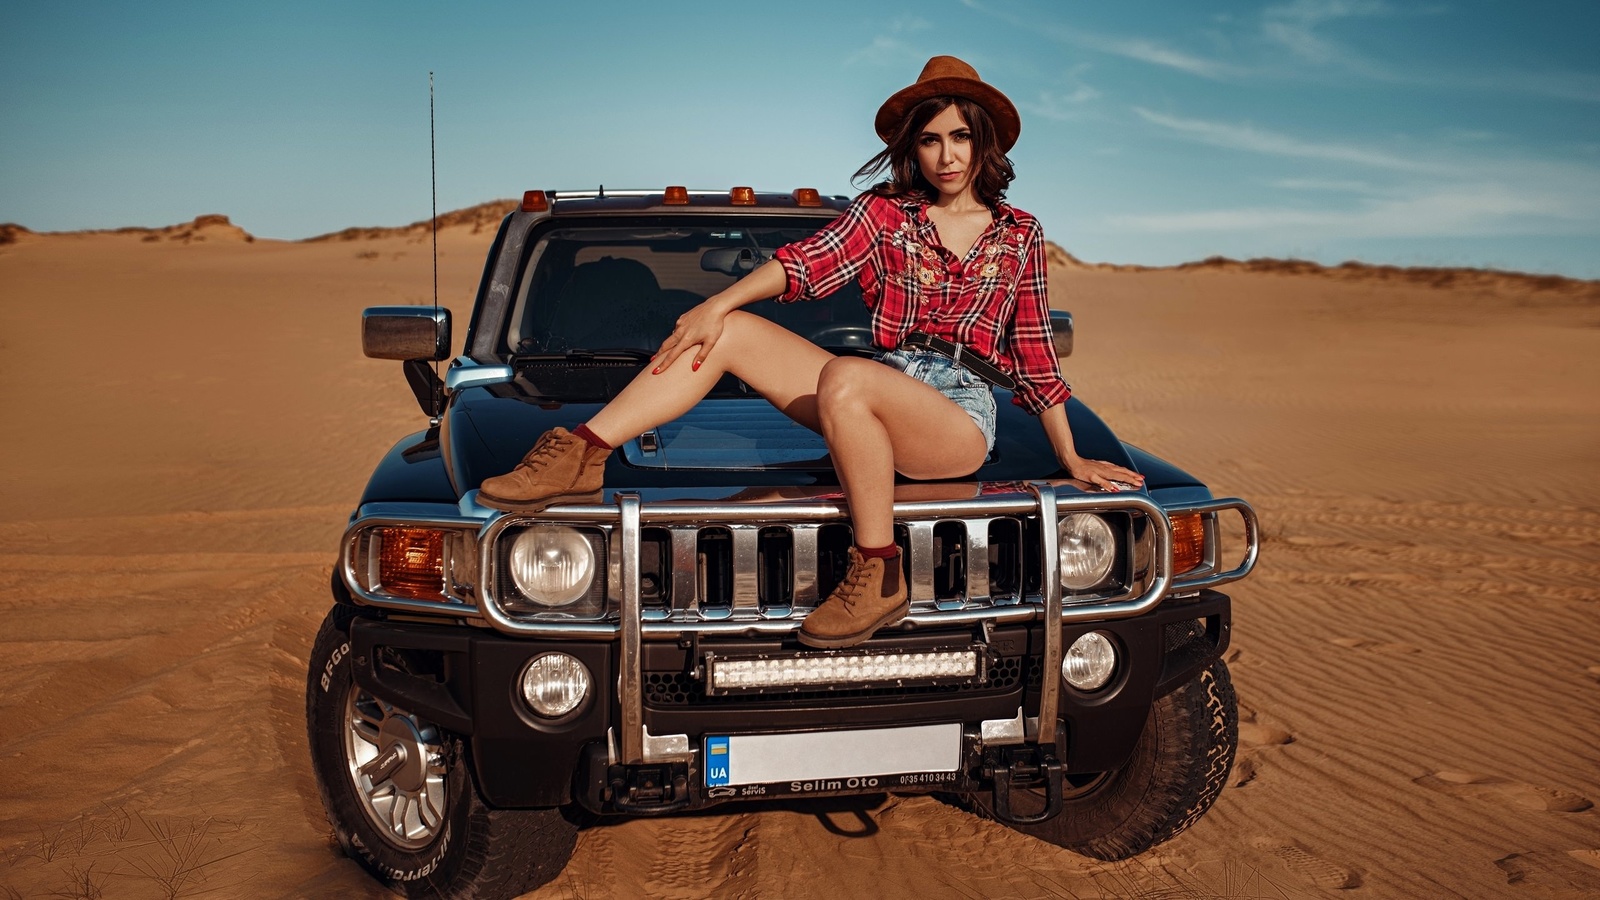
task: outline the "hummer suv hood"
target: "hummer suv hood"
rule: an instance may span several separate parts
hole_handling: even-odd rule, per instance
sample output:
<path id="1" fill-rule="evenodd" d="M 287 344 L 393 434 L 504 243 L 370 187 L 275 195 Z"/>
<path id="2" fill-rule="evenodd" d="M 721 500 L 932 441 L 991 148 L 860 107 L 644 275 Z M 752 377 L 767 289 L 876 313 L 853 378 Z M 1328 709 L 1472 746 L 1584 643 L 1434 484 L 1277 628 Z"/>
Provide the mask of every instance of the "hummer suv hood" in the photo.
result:
<path id="1" fill-rule="evenodd" d="M 829 467 L 827 446 L 820 435 L 799 424 L 769 404 L 738 400 L 705 400 L 682 417 L 644 434 L 620 448 L 626 463 L 639 468 L 688 470 L 703 469 L 726 470 L 813 469 Z"/>
<path id="2" fill-rule="evenodd" d="M 606 484 L 612 488 L 696 487 L 713 486 L 837 485 L 837 477 L 821 436 L 796 423 L 759 397 L 706 399 L 685 415 L 622 445 L 607 463 Z M 597 413 L 602 404 L 542 402 L 506 385 L 467 389 L 453 398 L 441 437 L 451 480 L 458 496 L 477 487 L 485 477 L 510 471 L 544 431 L 559 426 L 572 429 Z M 999 391 L 996 449 L 972 480 L 1001 481 L 1047 477 L 1061 469 L 1038 421 L 1010 403 L 1009 393 Z M 1132 465 L 1129 452 L 1088 408 L 1072 400 L 1067 408 L 1080 454 Z"/>

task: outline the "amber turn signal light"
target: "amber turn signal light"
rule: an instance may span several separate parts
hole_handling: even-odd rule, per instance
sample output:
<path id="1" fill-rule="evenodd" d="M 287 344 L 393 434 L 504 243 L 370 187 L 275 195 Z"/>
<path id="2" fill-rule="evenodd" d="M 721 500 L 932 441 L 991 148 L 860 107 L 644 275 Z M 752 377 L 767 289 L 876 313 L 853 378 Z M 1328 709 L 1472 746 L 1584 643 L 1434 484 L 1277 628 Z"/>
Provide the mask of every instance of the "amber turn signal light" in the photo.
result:
<path id="1" fill-rule="evenodd" d="M 822 204 L 818 190 L 813 188 L 798 188 L 792 193 L 797 206 L 806 207 L 820 207 Z"/>
<path id="2" fill-rule="evenodd" d="M 443 532 L 431 529 L 390 527 L 377 530 L 380 543 L 379 574 L 380 584 L 379 589 L 386 594 L 414 599 L 441 599 L 444 592 Z"/>
<path id="3" fill-rule="evenodd" d="M 521 206 L 521 212 L 544 212 L 550 208 L 544 190 L 530 190 L 525 192 Z"/>
<path id="4" fill-rule="evenodd" d="M 670 205 L 687 205 L 689 202 L 689 195 L 686 186 L 668 186 L 665 190 L 663 204 Z"/>
<path id="5" fill-rule="evenodd" d="M 732 205 L 756 205 L 755 193 L 752 187 L 744 186 L 731 188 L 730 197 Z"/>
<path id="6" fill-rule="evenodd" d="M 1205 531 L 1203 517 L 1198 513 L 1171 515 L 1173 556 L 1173 574 L 1180 575 L 1196 568 L 1204 562 L 1205 544 Z"/>

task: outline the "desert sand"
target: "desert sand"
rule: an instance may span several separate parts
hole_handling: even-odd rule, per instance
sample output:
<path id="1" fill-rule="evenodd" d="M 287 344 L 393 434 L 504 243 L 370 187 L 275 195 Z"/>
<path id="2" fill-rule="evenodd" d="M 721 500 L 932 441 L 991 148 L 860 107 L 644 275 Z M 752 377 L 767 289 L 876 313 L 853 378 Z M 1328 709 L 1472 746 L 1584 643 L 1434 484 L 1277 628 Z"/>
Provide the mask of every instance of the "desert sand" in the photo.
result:
<path id="1" fill-rule="evenodd" d="M 1078 857 L 924 797 L 884 797 L 615 824 L 586 830 L 565 873 L 531 897 L 1320 897 L 1580 897 L 1600 889 L 1600 370 L 1600 284 L 1501 275 L 1216 262 L 1162 271 L 1088 265 L 1054 254 L 1053 301 L 1077 316 L 1077 352 L 1065 365 L 1078 393 L 1124 436 L 1256 506 L 1266 534 L 1258 573 L 1235 588 L 1235 636 L 1228 658 L 1241 702 L 1241 749 L 1230 787 L 1199 825 L 1145 856 L 1113 865 Z M 432 302 L 427 229 L 360 229 L 308 243 L 255 240 L 222 219 L 163 229 L 52 236 L 0 229 L 0 379 L 7 405 L 0 463 L 1 696 L 0 897 L 386 896 L 332 841 L 311 778 L 303 726 L 305 668 L 341 530 L 374 460 L 402 435 L 425 425 L 396 364 L 361 357 L 358 320 L 364 306 Z M 439 294 L 456 315 L 458 345 L 495 216 L 466 211 L 440 232 Z"/>

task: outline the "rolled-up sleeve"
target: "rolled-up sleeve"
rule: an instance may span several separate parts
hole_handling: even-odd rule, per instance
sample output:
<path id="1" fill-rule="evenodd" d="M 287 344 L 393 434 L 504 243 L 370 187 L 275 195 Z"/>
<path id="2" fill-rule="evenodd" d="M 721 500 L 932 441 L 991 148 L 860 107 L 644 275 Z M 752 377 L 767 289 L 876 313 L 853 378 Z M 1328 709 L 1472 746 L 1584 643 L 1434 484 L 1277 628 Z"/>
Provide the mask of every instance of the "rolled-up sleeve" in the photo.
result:
<path id="1" fill-rule="evenodd" d="M 1061 374 L 1054 348 L 1049 316 L 1048 275 L 1042 232 L 1035 224 L 1025 246 L 1025 263 L 1017 282 L 1014 312 L 1006 337 L 1017 385 L 1013 398 L 1014 403 L 1036 416 L 1053 406 L 1067 401 L 1072 391 Z"/>
<path id="2" fill-rule="evenodd" d="M 875 251 L 878 236 L 882 228 L 882 215 L 877 205 L 889 202 L 869 192 L 858 196 L 841 215 L 810 237 L 784 246 L 775 251 L 775 257 L 783 267 L 787 278 L 787 289 L 776 299 L 780 302 L 820 299 L 834 293 L 858 275 Z"/>

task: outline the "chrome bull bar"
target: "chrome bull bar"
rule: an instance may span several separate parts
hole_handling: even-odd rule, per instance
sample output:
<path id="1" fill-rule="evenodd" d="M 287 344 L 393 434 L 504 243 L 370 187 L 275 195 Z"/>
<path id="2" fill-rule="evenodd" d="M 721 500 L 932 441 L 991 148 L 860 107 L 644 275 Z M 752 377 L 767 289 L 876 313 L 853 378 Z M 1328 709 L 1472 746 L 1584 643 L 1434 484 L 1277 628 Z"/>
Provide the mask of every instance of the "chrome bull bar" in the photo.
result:
<path id="1" fill-rule="evenodd" d="M 1054 538 L 1057 511 L 1123 510 L 1138 511 L 1157 523 L 1152 571 L 1143 590 L 1133 597 L 1086 600 L 1079 604 L 1063 604 L 1057 615 L 1061 622 L 1136 616 L 1157 605 L 1171 585 L 1171 528 L 1163 508 L 1144 495 L 1131 492 L 1058 495 L 1051 484 L 1032 482 L 1027 493 L 955 500 L 898 502 L 892 511 L 897 520 L 1041 514 L 1040 488 L 1051 496 L 1049 527 L 1040 526 L 1050 544 L 1042 550 L 1046 568 L 1045 585 L 1055 584 L 1057 601 L 1061 601 Z M 617 640 L 620 626 L 636 627 L 644 640 L 669 640 L 687 636 L 786 635 L 799 629 L 801 616 L 770 618 L 750 614 L 749 604 L 736 601 L 732 617 L 691 622 L 648 620 L 619 611 L 620 623 L 528 620 L 511 616 L 481 590 L 477 609 L 494 628 L 507 634 L 572 639 Z M 751 521 L 806 523 L 836 521 L 849 515 L 842 503 L 794 502 L 747 504 L 642 503 L 635 493 L 617 492 L 611 505 L 553 507 L 540 514 L 540 518 L 572 523 L 617 524 L 625 502 L 639 504 L 638 530 L 647 525 L 710 523 L 733 525 Z M 906 619 L 913 628 L 1021 623 L 1039 619 L 1047 598 L 1034 594 L 1029 601 L 1010 605 L 958 609 L 918 608 Z M 495 518 L 479 535 L 481 579 L 493 571 L 492 547 L 502 530 L 529 522 L 526 516 L 506 515 Z M 640 547 L 639 532 L 618 527 L 619 570 L 635 573 L 621 578 L 624 591 L 637 583 Z M 911 563 L 916 569 L 919 543 L 913 542 Z"/>
<path id="2" fill-rule="evenodd" d="M 1038 515 L 1043 563 L 1042 595 L 1021 604 L 972 609 L 922 609 L 909 618 L 910 627 L 998 624 L 1040 620 L 1057 623 L 1127 618 L 1149 612 L 1172 591 L 1196 591 L 1242 579 L 1252 571 L 1259 557 L 1259 522 L 1247 502 L 1231 498 L 1163 507 L 1141 493 L 1058 494 L 1053 484 L 1031 481 L 1025 494 L 895 503 L 895 519 Z M 347 530 L 343 577 L 364 603 L 420 613 L 442 613 L 465 618 L 481 617 L 496 630 L 516 636 L 619 641 L 618 693 L 622 720 L 615 762 L 631 765 L 692 759 L 696 752 L 686 735 L 651 736 L 643 720 L 642 641 L 673 639 L 690 633 L 783 635 L 799 629 L 801 617 L 694 622 L 645 621 L 639 579 L 641 535 L 643 525 L 766 520 L 809 522 L 837 520 L 848 514 L 842 503 L 794 502 L 749 504 L 668 502 L 645 506 L 635 492 L 617 492 L 612 505 L 554 507 L 540 516 L 616 526 L 618 537 L 620 588 L 619 621 L 573 622 L 528 621 L 511 617 L 479 587 L 478 597 L 444 601 L 399 601 L 362 592 L 351 564 L 354 537 L 377 520 L 366 517 Z M 1115 509 L 1142 512 L 1154 523 L 1151 568 L 1143 590 L 1135 597 L 1065 604 L 1060 583 L 1057 525 L 1061 512 Z M 1244 523 L 1247 548 L 1241 564 L 1227 571 L 1215 571 L 1220 559 L 1203 576 L 1174 579 L 1170 514 L 1210 514 L 1235 510 Z M 982 724 L 985 743 L 1050 742 L 1054 735 L 1040 732 L 1039 724 L 1059 718 L 1060 680 L 1047 675 L 1042 682 L 1039 716 Z M 478 532 L 479 577 L 486 580 L 492 571 L 491 549 L 499 532 L 527 517 L 497 516 Z M 1044 673 L 1059 672 L 1064 652 L 1061 627 L 1045 628 Z M 477 522 L 441 517 L 424 523 L 461 529 Z M 395 518 L 394 524 L 419 524 L 417 520 Z"/>
<path id="3" fill-rule="evenodd" d="M 1138 615 L 1158 605 L 1170 584 L 1172 564 L 1171 527 L 1162 508 L 1141 494 L 1089 495 L 1059 499 L 1052 484 L 1033 482 L 1028 487 L 1033 497 L 1032 510 L 1040 516 L 1044 568 L 1042 608 L 1028 607 L 1027 618 L 1042 614 L 1046 623 L 1095 618 L 1120 618 Z M 1088 605 L 1070 610 L 1063 609 L 1058 563 L 1057 512 L 1064 503 L 1069 508 L 1136 508 L 1163 526 L 1155 530 L 1156 543 L 1151 575 L 1145 590 L 1133 600 Z M 622 598 L 617 633 L 622 654 L 618 682 L 621 717 L 619 764 L 636 765 L 689 760 L 696 754 L 686 735 L 651 736 L 643 721 L 641 645 L 649 624 L 643 621 L 639 585 L 639 534 L 642 520 L 639 496 L 620 492 L 616 497 L 621 535 Z M 1058 717 L 1059 695 L 1058 678 L 1044 677 L 1038 722 L 1055 722 Z M 1064 651 L 1060 627 L 1045 628 L 1044 672 L 1059 671 Z M 923 613 L 916 622 L 976 622 L 996 618 L 984 610 L 959 614 Z M 736 626 L 729 630 L 744 632 L 764 623 L 784 632 L 799 629 L 798 619 L 763 623 L 711 623 Z M 896 504 L 896 517 L 910 513 L 900 507 L 915 504 Z M 1039 741 L 1036 724 L 1028 736 Z M 941 513 L 950 504 L 939 504 Z"/>

